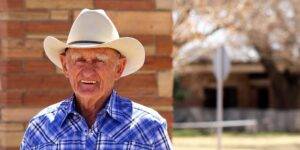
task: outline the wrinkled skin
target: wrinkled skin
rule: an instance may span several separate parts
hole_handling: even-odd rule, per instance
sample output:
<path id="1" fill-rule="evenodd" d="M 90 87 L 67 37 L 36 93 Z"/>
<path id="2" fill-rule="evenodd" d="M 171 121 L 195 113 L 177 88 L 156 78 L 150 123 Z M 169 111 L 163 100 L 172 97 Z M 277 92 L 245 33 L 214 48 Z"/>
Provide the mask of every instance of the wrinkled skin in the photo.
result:
<path id="1" fill-rule="evenodd" d="M 64 75 L 67 77 L 74 92 L 76 97 L 77 108 L 80 114 L 84 116 L 87 122 L 90 127 L 95 121 L 97 112 L 103 107 L 103 104 L 107 98 L 111 93 L 114 85 L 116 81 L 120 78 L 126 64 L 126 58 L 122 56 L 116 51 L 110 48 L 83 48 L 77 49 L 69 48 L 65 53 L 61 54 L 60 58 L 62 63 Z"/>

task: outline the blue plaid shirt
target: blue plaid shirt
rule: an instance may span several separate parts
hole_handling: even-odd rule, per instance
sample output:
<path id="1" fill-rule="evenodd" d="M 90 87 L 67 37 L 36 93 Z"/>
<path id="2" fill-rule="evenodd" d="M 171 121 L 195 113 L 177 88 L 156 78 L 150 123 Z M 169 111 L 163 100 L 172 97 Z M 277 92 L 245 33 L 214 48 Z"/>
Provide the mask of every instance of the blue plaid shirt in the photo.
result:
<path id="1" fill-rule="evenodd" d="M 36 115 L 30 122 L 25 132 L 20 149 L 23 150 L 38 150 L 42 149 L 51 150 L 80 150 L 84 149 L 99 150 L 167 150 L 172 149 L 171 143 L 168 136 L 166 122 L 156 111 L 131 101 L 127 98 L 121 97 L 114 91 L 113 91 L 104 108 L 97 114 L 96 121 L 90 129 L 85 120 L 76 110 L 74 95 L 67 99 L 46 108 Z"/>

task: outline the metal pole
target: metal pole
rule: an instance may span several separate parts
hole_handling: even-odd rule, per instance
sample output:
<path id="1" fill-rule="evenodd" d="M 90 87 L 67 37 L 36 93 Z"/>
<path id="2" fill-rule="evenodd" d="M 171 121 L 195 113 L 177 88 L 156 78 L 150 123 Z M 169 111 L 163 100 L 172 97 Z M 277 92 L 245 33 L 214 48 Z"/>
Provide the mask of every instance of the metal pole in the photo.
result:
<path id="1" fill-rule="evenodd" d="M 223 48 L 218 50 L 220 50 L 220 57 L 218 57 L 222 60 L 218 61 L 222 63 L 220 65 L 221 73 L 222 75 L 218 78 L 217 79 L 217 120 L 218 124 L 217 133 L 217 150 L 222 150 L 222 136 L 223 128 L 222 124 L 223 118 L 223 85 L 224 67 L 224 63 L 223 65 L 224 60 L 224 56 L 223 54 L 224 50 Z"/>
<path id="2" fill-rule="evenodd" d="M 217 127 L 218 125 L 217 130 L 217 150 L 222 150 L 222 135 L 223 129 L 222 125 L 223 115 L 223 106 L 222 108 L 223 104 L 223 80 L 218 80 L 217 83 L 218 81 L 217 90 Z"/>

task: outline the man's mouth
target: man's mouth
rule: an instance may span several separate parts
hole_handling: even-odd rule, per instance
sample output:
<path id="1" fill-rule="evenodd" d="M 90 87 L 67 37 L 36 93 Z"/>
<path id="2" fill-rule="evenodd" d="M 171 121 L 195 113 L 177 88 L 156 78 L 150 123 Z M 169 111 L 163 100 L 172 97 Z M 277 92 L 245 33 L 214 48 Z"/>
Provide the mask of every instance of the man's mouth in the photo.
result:
<path id="1" fill-rule="evenodd" d="M 92 80 L 80 80 L 81 83 L 88 84 L 94 84 L 98 81 Z"/>

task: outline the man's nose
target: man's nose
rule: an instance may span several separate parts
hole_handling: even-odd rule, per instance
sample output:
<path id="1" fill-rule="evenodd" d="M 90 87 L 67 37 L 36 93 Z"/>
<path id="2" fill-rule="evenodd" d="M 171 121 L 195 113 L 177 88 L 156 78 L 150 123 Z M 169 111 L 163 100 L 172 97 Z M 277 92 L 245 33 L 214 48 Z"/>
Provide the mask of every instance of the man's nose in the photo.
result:
<path id="1" fill-rule="evenodd" d="M 92 62 L 89 62 L 85 63 L 83 70 L 83 75 L 86 77 L 90 77 L 94 75 L 95 73 L 94 66 Z"/>

